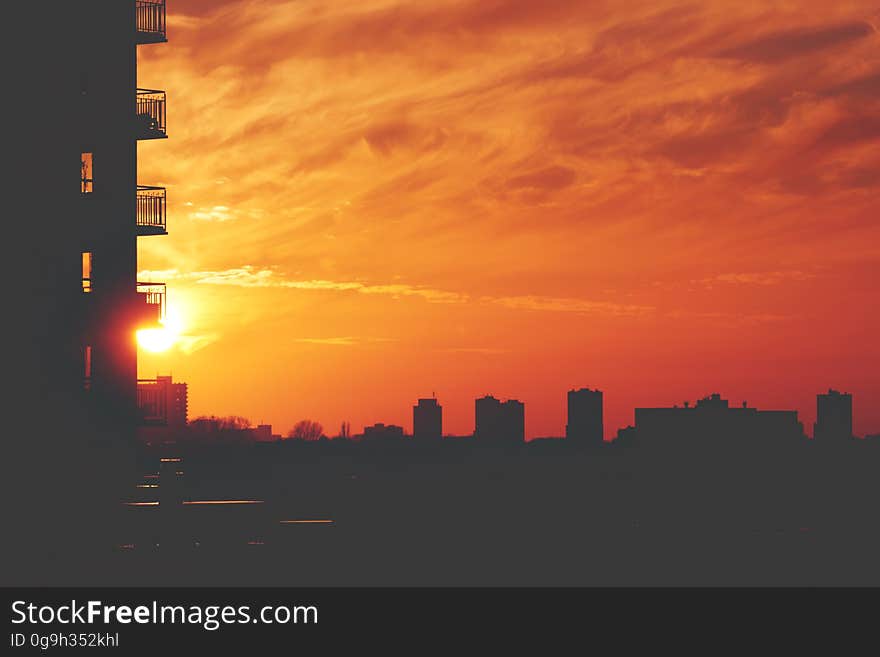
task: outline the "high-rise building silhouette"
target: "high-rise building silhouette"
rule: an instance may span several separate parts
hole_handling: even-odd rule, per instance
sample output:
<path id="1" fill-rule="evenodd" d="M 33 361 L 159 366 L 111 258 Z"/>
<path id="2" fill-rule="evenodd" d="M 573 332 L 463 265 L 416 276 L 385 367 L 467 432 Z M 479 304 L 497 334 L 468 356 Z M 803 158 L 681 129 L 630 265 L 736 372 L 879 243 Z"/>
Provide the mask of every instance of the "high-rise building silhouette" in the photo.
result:
<path id="1" fill-rule="evenodd" d="M 504 419 L 505 432 L 512 442 L 517 443 L 521 443 L 525 441 L 524 415 L 524 403 L 517 400 L 507 400 L 502 404 Z"/>
<path id="2" fill-rule="evenodd" d="M 137 237 L 165 234 L 165 189 L 138 185 L 138 141 L 166 138 L 165 92 L 138 87 L 137 46 L 165 41 L 165 2 L 158 0 L 137 0 L 133 2 L 76 2 L 95 19 L 86 24 L 88 37 L 82 39 L 78 51 L 79 87 L 77 136 L 80 144 L 80 197 L 77 201 L 82 228 L 79 241 L 82 270 L 82 289 L 79 296 L 85 323 L 80 337 L 83 362 L 83 384 L 96 414 L 118 418 L 125 432 L 131 431 L 140 418 L 137 407 L 137 355 L 134 334 L 138 328 L 158 325 L 164 316 L 165 284 L 137 281 Z M 107 22 L 108 15 L 119 21 Z"/>
<path id="3" fill-rule="evenodd" d="M 63 107 L 38 129 L 50 132 L 45 151 L 33 154 L 43 160 L 43 185 L 54 206 L 34 224 L 33 264 L 45 308 L 38 308 L 50 326 L 40 335 L 47 347 L 39 364 L 55 391 L 83 410 L 92 429 L 116 437 L 133 437 L 138 418 L 136 329 L 157 325 L 164 313 L 165 284 L 137 281 L 137 236 L 165 234 L 165 192 L 162 188 L 137 186 L 138 141 L 165 137 L 165 92 L 138 88 L 137 46 L 165 41 L 165 0 L 77 0 L 65 16 L 53 15 L 52 20 L 65 23 L 69 44 L 61 43 L 68 56 L 54 59 L 50 80 L 59 79 L 51 105 Z M 59 219 L 48 231 L 44 222 Z"/>
<path id="4" fill-rule="evenodd" d="M 421 398 L 413 408 L 413 437 L 418 440 L 439 440 L 442 436 L 442 407 L 438 402 L 436 398 Z"/>
<path id="5" fill-rule="evenodd" d="M 517 400 L 509 400 L 502 402 L 489 394 L 475 400 L 475 426 L 474 437 L 484 442 L 498 444 L 513 444 L 520 443 L 525 440 L 524 421 L 524 404 Z"/>
<path id="6" fill-rule="evenodd" d="M 817 419 L 814 425 L 814 439 L 820 442 L 837 441 L 851 438 L 853 434 L 852 394 L 848 393 L 842 393 L 836 390 L 829 389 L 828 393 L 817 395 Z"/>
<path id="7" fill-rule="evenodd" d="M 35 142 L 31 157 L 41 161 L 40 179 L 46 199 L 34 198 L 33 219 L 18 218 L 31 225 L 26 272 L 37 288 L 30 304 L 44 324 L 34 336 L 42 354 L 35 363 L 52 394 L 78 410 L 93 439 L 101 435 L 117 441 L 133 437 L 138 422 L 136 329 L 159 326 L 165 307 L 165 284 L 138 281 L 137 236 L 165 234 L 165 189 L 138 185 L 138 142 L 166 137 L 165 92 L 138 87 L 138 46 L 165 41 L 165 0 L 77 0 L 53 5 L 51 22 L 63 25 L 56 40 L 40 39 L 51 43 L 57 56 L 44 54 L 51 64 L 40 83 L 52 89 L 51 120 L 34 119 L 33 131 L 45 138 Z"/>
<path id="8" fill-rule="evenodd" d="M 56 505 L 50 512 L 77 527 L 52 526 L 58 536 L 76 536 L 87 554 L 112 524 L 107 519 L 119 498 L 115 490 L 134 469 L 134 439 L 138 422 L 136 329 L 156 326 L 164 311 L 165 289 L 161 283 L 138 284 L 137 236 L 165 233 L 165 198 L 163 189 L 138 188 L 138 142 L 165 136 L 165 93 L 138 88 L 137 61 L 140 44 L 165 42 L 165 4 L 163 0 L 73 0 L 52 3 L 14 2 L 5 25 L 26 37 L 15 50 L 16 62 L 9 62 L 8 89 L 16 89 L 16 114 L 7 121 L 16 129 L 6 154 L 15 178 L 7 184 L 19 200 L 8 221 L 9 266 L 16 276 L 7 303 L 21 319 L 7 368 L 18 377 L 15 407 L 32 428 L 22 435 L 20 453 L 9 460 L 34 468 L 17 483 L 28 502 L 17 531 L 37 545 L 58 543 L 43 536 L 33 522 L 45 522 L 47 499 L 58 505 L 71 489 L 70 476 L 75 472 L 78 510 L 69 513 Z"/>
<path id="9" fill-rule="evenodd" d="M 478 439 L 487 440 L 495 440 L 500 431 L 501 421 L 501 401 L 491 395 L 487 395 L 475 400 L 475 422 L 474 437 Z"/>
<path id="10" fill-rule="evenodd" d="M 170 429 L 180 429 L 186 426 L 188 413 L 188 387 L 186 383 L 174 383 L 171 376 L 159 376 L 155 379 L 143 379 L 138 381 L 138 405 L 141 415 L 141 419 L 145 424 L 166 426 Z"/>
<path id="11" fill-rule="evenodd" d="M 603 407 L 603 391 L 584 388 L 577 390 L 569 390 L 567 397 L 567 412 L 566 439 L 583 444 L 602 445 L 604 440 Z"/>

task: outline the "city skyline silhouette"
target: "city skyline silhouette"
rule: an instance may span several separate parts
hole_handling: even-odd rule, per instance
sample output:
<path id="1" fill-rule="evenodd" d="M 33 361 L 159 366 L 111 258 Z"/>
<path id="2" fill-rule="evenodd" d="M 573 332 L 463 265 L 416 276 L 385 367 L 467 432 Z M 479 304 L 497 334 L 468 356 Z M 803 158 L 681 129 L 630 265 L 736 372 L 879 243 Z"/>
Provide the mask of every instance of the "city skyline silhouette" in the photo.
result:
<path id="1" fill-rule="evenodd" d="M 254 434 L 251 439 L 266 441 L 300 438 L 310 440 L 333 438 L 366 438 L 370 432 L 387 428 L 400 432 L 399 438 L 433 441 L 444 438 L 481 437 L 487 442 L 516 443 L 542 439 L 565 439 L 579 444 L 596 446 L 626 438 L 629 432 L 637 428 L 639 418 L 662 413 L 672 417 L 683 417 L 687 410 L 714 407 L 735 412 L 737 407 L 719 393 L 713 393 L 669 407 L 650 408 L 637 407 L 632 410 L 633 423 L 617 428 L 604 426 L 604 390 L 587 388 L 569 389 L 564 431 L 544 436 L 526 437 L 526 403 L 518 399 L 501 400 L 490 394 L 475 399 L 473 428 L 472 432 L 456 433 L 444 430 L 443 406 L 437 397 L 420 398 L 412 408 L 411 422 L 398 424 L 382 421 L 364 427 L 364 431 L 351 433 L 351 423 L 343 419 L 340 432 L 324 431 L 324 425 L 306 417 L 288 430 L 273 431 L 273 425 L 241 416 L 230 416 L 221 412 L 188 418 L 188 384 L 167 376 L 139 381 L 139 404 L 144 423 L 138 438 L 148 441 L 157 439 L 163 432 L 172 436 L 175 429 L 185 429 L 188 423 L 212 423 L 235 422 Z M 869 432 L 860 436 L 853 431 L 854 419 L 852 394 L 830 388 L 816 395 L 816 422 L 806 426 L 799 418 L 801 410 L 758 409 L 743 401 L 740 408 L 758 417 L 763 416 L 781 433 L 790 432 L 801 438 L 824 442 L 845 439 L 868 439 L 880 436 L 880 432 Z M 676 432 L 667 428 L 662 433 L 671 435 Z M 150 427 L 159 427 L 161 431 L 151 431 Z M 750 433 L 736 428 L 739 433 Z"/>

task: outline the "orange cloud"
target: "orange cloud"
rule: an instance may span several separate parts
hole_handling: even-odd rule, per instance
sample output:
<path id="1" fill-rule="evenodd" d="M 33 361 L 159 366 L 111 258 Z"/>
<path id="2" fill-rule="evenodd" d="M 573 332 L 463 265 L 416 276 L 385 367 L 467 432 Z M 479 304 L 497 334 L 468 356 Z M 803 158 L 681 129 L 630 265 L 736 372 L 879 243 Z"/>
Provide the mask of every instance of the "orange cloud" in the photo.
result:
<path id="1" fill-rule="evenodd" d="M 143 355 L 144 372 L 168 369 L 191 383 L 194 413 L 243 413 L 287 427 L 305 416 L 325 423 L 387 421 L 407 424 L 411 399 L 434 390 L 443 398 L 449 431 L 464 433 L 472 427 L 472 397 L 492 390 L 525 400 L 529 435 L 552 435 L 564 425 L 563 392 L 574 384 L 605 388 L 610 432 L 629 421 L 635 404 L 679 403 L 713 389 L 763 405 L 798 407 L 809 423 L 815 393 L 831 385 L 855 392 L 858 431 L 880 430 L 880 384 L 864 364 L 880 358 L 874 284 L 880 271 L 880 228 L 876 219 L 880 180 L 880 13 L 871 2 L 777 4 L 638 0 L 627 3 L 513 0 L 466 0 L 329 2 L 314 0 L 175 0 L 169 4 L 169 44 L 141 47 L 139 85 L 168 90 L 169 140 L 140 145 L 140 182 L 169 187 L 169 237 L 141 241 L 141 264 L 192 308 L 193 335 L 208 336 L 185 354 Z"/>

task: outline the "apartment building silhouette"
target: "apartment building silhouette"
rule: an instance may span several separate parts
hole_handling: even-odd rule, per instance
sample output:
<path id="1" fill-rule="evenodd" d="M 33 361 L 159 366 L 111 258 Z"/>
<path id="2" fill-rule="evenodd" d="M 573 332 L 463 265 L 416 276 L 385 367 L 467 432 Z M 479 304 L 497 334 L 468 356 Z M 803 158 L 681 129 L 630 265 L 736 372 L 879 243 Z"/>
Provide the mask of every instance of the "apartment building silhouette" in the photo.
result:
<path id="1" fill-rule="evenodd" d="M 524 404 L 517 400 L 507 400 L 503 402 L 491 395 L 487 395 L 475 400 L 475 425 L 474 438 L 483 442 L 491 444 L 516 444 L 524 442 L 525 438 L 524 421 Z"/>
<path id="2" fill-rule="evenodd" d="M 413 437 L 418 440 L 439 440 L 442 436 L 442 407 L 436 398 L 420 398 L 415 406 L 413 406 Z"/>
<path id="3" fill-rule="evenodd" d="M 7 369 L 14 381 L 9 432 L 15 437 L 5 456 L 19 501 L 7 520 L 17 529 L 16 545 L 28 555 L 51 549 L 54 536 L 74 536 L 87 554 L 109 541 L 99 533 L 112 526 L 109 516 L 119 503 L 118 492 L 133 473 L 135 436 L 138 423 L 136 330 L 156 326 L 165 310 L 165 286 L 159 281 L 138 281 L 137 238 L 165 234 L 166 198 L 162 188 L 138 186 L 138 145 L 166 137 L 165 93 L 138 85 L 138 49 L 165 42 L 165 0 L 70 0 L 56 3 L 12 3 L 4 17 L 16 58 L 8 63 L 7 90 L 13 90 L 6 156 L 9 166 L 6 258 L 15 279 L 7 287 L 9 342 Z"/>
<path id="4" fill-rule="evenodd" d="M 79 0 L 79 29 L 82 35 L 69 67 L 77 83 L 75 124 L 63 155 L 70 163 L 78 153 L 80 173 L 78 198 L 69 198 L 77 226 L 77 253 L 67 245 L 65 261 L 78 256 L 81 267 L 80 283 L 73 306 L 80 321 L 71 325 L 71 341 L 78 343 L 81 376 L 79 383 L 92 423 L 125 439 L 132 435 L 141 417 L 137 403 L 137 354 L 135 334 L 138 329 L 156 326 L 164 319 L 165 285 L 157 281 L 138 281 L 137 238 L 166 234 L 166 194 L 163 188 L 138 184 L 138 143 L 167 137 L 165 92 L 138 86 L 138 47 L 166 41 L 164 0 L 140 0 L 117 2 Z"/>
<path id="5" fill-rule="evenodd" d="M 853 414 L 852 395 L 848 393 L 842 393 L 832 388 L 826 393 L 817 395 L 817 419 L 814 425 L 814 439 L 820 443 L 837 442 L 853 438 Z"/>
<path id="6" fill-rule="evenodd" d="M 584 388 L 577 390 L 570 390 L 567 395 L 567 410 L 566 439 L 585 445 L 602 446 L 604 439 L 603 403 L 603 391 Z"/>

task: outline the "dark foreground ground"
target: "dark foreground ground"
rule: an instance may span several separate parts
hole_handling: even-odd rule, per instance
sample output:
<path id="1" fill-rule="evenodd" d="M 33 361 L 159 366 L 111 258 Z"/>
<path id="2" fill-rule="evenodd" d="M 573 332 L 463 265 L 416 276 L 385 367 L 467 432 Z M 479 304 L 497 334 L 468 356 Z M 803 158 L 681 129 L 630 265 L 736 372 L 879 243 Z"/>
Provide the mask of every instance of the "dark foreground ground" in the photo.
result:
<path id="1" fill-rule="evenodd" d="M 76 500 L 76 491 L 57 506 L 65 515 L 46 518 L 59 526 L 41 544 L 20 552 L 5 584 L 50 585 L 525 586 L 782 585 L 880 585 L 879 449 L 864 444 L 831 451 L 800 447 L 759 454 L 714 449 L 680 455 L 625 449 L 576 450 L 559 443 L 508 450 L 459 445 L 432 448 L 316 444 L 312 445 L 171 449 L 141 452 L 137 475 L 117 503 L 98 516 Z"/>

